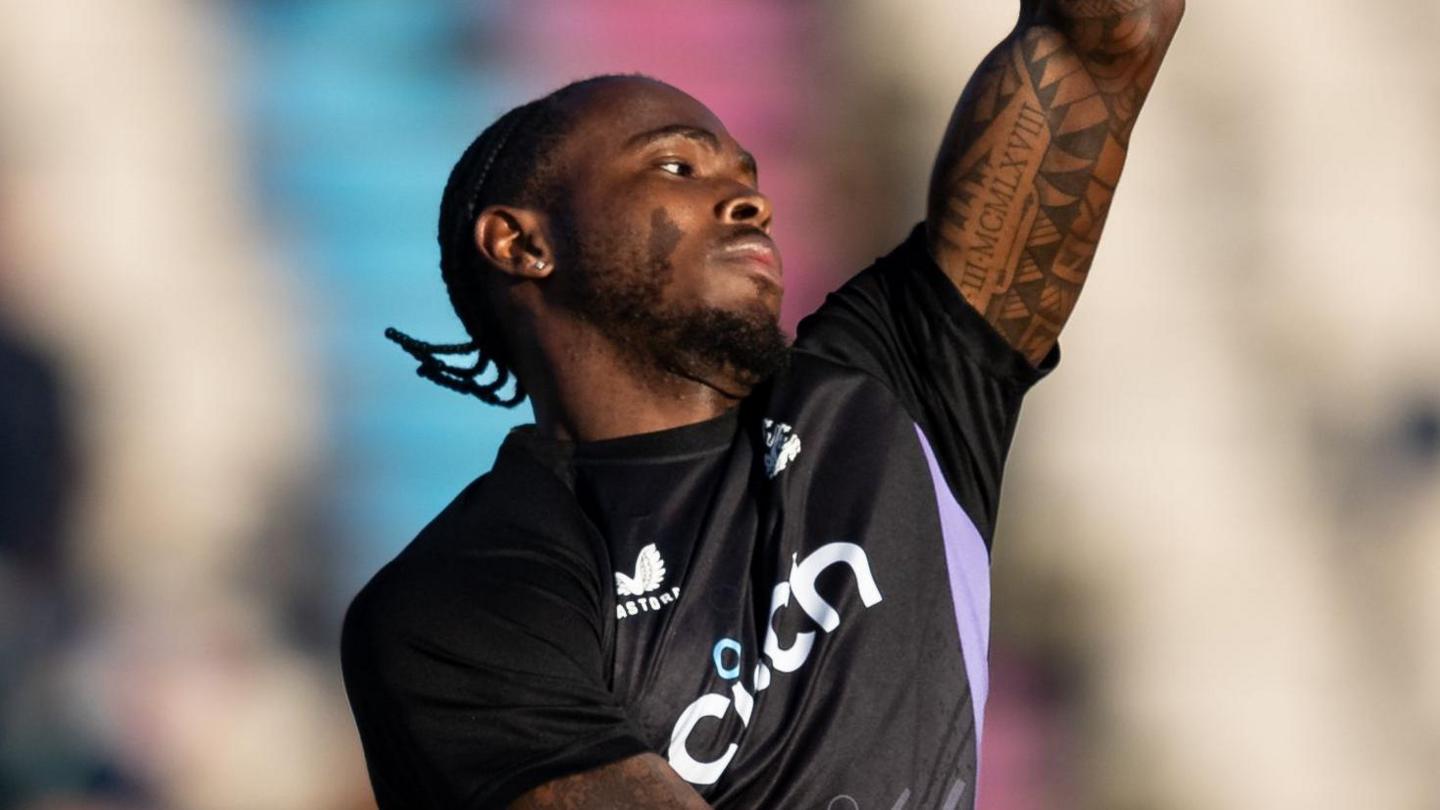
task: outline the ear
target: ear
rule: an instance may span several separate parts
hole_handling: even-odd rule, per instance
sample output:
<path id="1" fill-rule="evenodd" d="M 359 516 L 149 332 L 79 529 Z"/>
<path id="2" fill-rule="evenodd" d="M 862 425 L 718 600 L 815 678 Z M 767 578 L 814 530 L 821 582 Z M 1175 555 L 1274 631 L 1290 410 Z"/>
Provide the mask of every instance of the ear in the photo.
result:
<path id="1" fill-rule="evenodd" d="M 477 217 L 474 230 L 475 243 L 482 257 L 498 270 L 514 277 L 536 279 L 548 277 L 554 268 L 554 257 L 544 233 L 542 215 L 532 210 L 508 206 L 494 205 L 483 209 Z"/>

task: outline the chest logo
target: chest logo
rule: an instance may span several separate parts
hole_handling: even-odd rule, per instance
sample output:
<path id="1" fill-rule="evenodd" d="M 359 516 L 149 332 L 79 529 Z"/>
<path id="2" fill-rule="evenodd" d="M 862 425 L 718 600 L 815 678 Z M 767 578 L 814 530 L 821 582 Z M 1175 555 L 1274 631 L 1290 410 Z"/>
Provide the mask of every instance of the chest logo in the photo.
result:
<path id="1" fill-rule="evenodd" d="M 633 575 L 615 572 L 618 597 L 642 596 L 659 588 L 666 575 L 665 563 L 656 545 L 652 543 L 643 547 L 638 555 Z"/>
<path id="2" fill-rule="evenodd" d="M 763 419 L 763 436 L 766 446 L 766 453 L 764 461 L 767 477 L 773 479 L 798 457 L 801 450 L 801 440 L 789 424 L 768 419 Z"/>
<path id="3" fill-rule="evenodd" d="M 759 654 L 748 687 L 744 682 L 746 654 L 743 638 L 722 638 L 714 645 L 712 656 L 716 674 L 724 681 L 730 681 L 728 696 L 724 690 L 704 694 L 684 709 L 673 726 L 667 753 L 668 764 L 684 779 L 696 785 L 715 785 L 737 753 L 743 732 L 757 709 L 757 694 L 783 682 L 779 675 L 800 672 L 811 657 L 824 658 L 815 648 L 825 643 L 821 634 L 835 633 L 842 625 L 841 605 L 854 623 L 859 617 L 854 601 L 867 610 L 884 600 L 863 547 L 849 542 L 831 542 L 802 557 L 792 553 L 789 577 L 773 587 L 763 640 L 756 644 Z M 706 718 L 723 720 L 733 711 L 740 721 L 741 730 L 729 723 L 727 732 L 734 735 L 722 755 L 712 760 L 698 760 L 689 743 L 699 724 Z M 790 646 L 782 646 L 776 624 L 777 614 L 803 613 L 816 628 L 794 633 Z M 698 742 L 710 738 L 706 747 L 713 751 L 717 726 L 708 724 L 698 733 Z M 831 669 L 819 674 L 813 683 L 824 684 L 832 678 L 839 659 L 831 659 Z M 848 568 L 854 580 L 853 590 L 847 589 L 842 578 L 829 571 Z M 782 707 L 789 701 L 781 698 Z"/>
<path id="4" fill-rule="evenodd" d="M 665 591 L 657 593 L 664 581 L 667 573 L 665 563 L 656 544 L 652 543 L 643 547 L 638 554 L 633 574 L 614 573 L 617 591 L 616 618 L 622 620 L 638 614 L 658 611 L 678 598 L 681 589 L 676 585 Z"/>

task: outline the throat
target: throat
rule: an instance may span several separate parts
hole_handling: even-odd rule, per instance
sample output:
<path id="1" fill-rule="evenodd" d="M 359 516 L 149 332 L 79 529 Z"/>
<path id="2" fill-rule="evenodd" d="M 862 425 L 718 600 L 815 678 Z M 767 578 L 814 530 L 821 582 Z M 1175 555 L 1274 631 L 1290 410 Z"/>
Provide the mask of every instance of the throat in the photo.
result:
<path id="1" fill-rule="evenodd" d="M 737 406 L 754 386 L 721 370 L 668 369 L 610 345 L 603 351 L 563 352 L 551 362 L 542 377 L 545 383 L 537 388 L 527 387 L 534 407 L 537 429 L 542 436 L 580 442 L 596 441 L 670 429 L 714 419 Z"/>

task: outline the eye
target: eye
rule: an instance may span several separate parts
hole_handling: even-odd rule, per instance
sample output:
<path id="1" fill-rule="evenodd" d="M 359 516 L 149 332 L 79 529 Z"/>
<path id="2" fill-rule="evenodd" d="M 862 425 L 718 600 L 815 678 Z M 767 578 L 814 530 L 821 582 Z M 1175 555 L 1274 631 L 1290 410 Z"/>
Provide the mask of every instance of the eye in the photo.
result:
<path id="1" fill-rule="evenodd" d="M 666 159 L 656 164 L 660 170 L 669 173 L 682 177 L 689 177 L 694 175 L 694 167 L 686 161 L 678 159 Z"/>

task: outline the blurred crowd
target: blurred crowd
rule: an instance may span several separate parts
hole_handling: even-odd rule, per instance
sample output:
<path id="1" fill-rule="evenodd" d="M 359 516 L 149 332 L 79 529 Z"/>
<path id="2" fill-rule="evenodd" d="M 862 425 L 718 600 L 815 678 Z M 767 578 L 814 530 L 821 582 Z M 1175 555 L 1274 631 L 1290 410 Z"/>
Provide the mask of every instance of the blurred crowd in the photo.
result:
<path id="1" fill-rule="evenodd" d="M 353 810 L 374 807 L 336 665 L 339 619 L 352 593 L 468 481 L 488 468 L 504 431 L 530 414 L 492 409 L 423 383 L 379 335 L 391 323 L 431 340 L 462 337 L 440 284 L 432 227 L 444 178 L 457 154 L 498 113 L 576 77 L 638 70 L 677 84 L 710 105 L 759 159 L 788 273 L 787 328 L 849 274 L 895 244 L 922 214 L 929 164 L 954 101 L 975 63 L 1014 24 L 1015 1 L 430 0 L 14 1 L 0 5 L 0 808 L 34 810 Z M 1193 4 L 1141 122 L 1090 285 L 1065 336 L 1062 367 L 1031 395 L 1012 456 L 995 554 L 996 604 L 982 808 L 1167 809 L 1440 808 L 1440 279 L 1426 250 L 1440 209 L 1440 7 L 1428 0 L 1213 2 Z"/>

